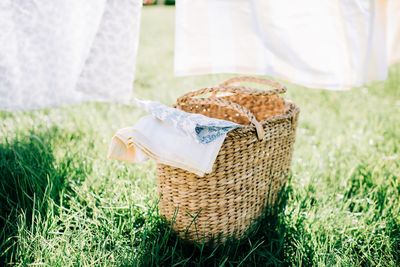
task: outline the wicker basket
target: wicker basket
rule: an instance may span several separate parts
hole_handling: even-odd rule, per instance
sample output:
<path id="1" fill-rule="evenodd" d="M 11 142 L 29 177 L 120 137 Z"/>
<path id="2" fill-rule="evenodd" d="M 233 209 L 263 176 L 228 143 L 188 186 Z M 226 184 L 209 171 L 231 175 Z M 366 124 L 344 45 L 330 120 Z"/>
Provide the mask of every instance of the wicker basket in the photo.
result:
<path id="1" fill-rule="evenodd" d="M 245 125 L 228 133 L 213 167 L 213 172 L 202 177 L 181 169 L 161 164 L 157 166 L 159 201 L 160 213 L 172 222 L 172 227 L 182 238 L 192 241 L 209 241 L 222 242 L 229 238 L 242 238 L 253 222 L 261 216 L 268 205 L 273 205 L 281 188 L 285 184 L 289 172 L 299 110 L 293 103 L 283 100 L 279 95 L 287 90 L 278 83 L 273 81 L 250 77 L 237 77 L 229 80 L 216 87 L 202 89 L 185 95 L 178 99 L 177 107 L 187 112 L 198 113 L 211 117 L 229 120 Z M 267 85 L 273 88 L 268 90 L 255 89 L 243 86 L 232 86 L 242 82 L 257 83 Z M 218 92 L 224 92 L 225 96 L 216 97 Z M 197 97 L 211 92 L 209 97 Z"/>

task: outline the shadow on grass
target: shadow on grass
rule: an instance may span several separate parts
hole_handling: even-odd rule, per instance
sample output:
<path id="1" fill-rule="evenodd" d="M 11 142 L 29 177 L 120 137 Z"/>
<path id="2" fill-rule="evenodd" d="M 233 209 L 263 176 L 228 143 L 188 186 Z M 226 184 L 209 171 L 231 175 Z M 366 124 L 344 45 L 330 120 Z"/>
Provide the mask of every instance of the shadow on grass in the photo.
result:
<path id="1" fill-rule="evenodd" d="M 59 203 L 60 199 L 60 191 L 66 187 L 66 181 L 67 173 L 65 168 L 57 167 L 55 161 L 52 143 L 56 138 L 60 138 L 60 131 L 55 126 L 42 132 L 32 132 L 28 135 L 18 137 L 10 141 L 6 139 L 3 143 L 0 143 L 0 246 L 0 267 L 9 262 L 15 261 L 16 254 L 18 228 L 22 226 L 18 225 L 22 217 L 26 225 L 31 225 L 34 213 L 43 216 L 48 208 L 49 200 Z"/>
<path id="2" fill-rule="evenodd" d="M 190 243 L 179 238 L 165 221 L 158 216 L 150 216 L 143 218 L 150 227 L 142 228 L 139 240 L 134 249 L 142 254 L 134 259 L 126 259 L 120 266 L 129 266 L 133 265 L 146 266 L 259 266 L 280 266 L 289 264 L 285 258 L 285 248 L 292 238 L 296 239 L 296 233 L 297 229 L 293 228 L 288 229 L 285 219 L 284 211 L 290 190 L 290 188 L 285 188 L 282 193 L 277 205 L 272 208 L 269 208 L 254 226 L 248 236 L 241 240 L 229 240 L 223 244 L 215 245 L 204 243 Z"/>

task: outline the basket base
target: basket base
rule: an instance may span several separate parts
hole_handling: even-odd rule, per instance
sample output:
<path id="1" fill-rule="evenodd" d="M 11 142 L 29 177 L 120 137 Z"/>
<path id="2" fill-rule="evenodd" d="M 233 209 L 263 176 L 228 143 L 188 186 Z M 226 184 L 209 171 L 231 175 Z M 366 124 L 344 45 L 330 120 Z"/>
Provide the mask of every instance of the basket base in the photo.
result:
<path id="1" fill-rule="evenodd" d="M 183 210 L 180 214 L 179 208 L 175 208 L 174 214 L 171 218 L 170 213 L 166 213 L 161 205 L 159 205 L 160 213 L 167 221 L 172 229 L 182 241 L 199 244 L 215 245 L 230 242 L 238 242 L 250 236 L 257 235 L 258 230 L 264 226 L 266 222 L 270 223 L 282 213 L 286 205 L 288 197 L 288 192 L 285 187 L 273 197 L 269 198 L 271 202 L 263 209 L 258 217 L 251 220 L 247 227 L 234 230 L 229 234 L 223 231 L 218 233 L 208 228 L 202 223 L 198 223 L 198 220 L 201 215 L 201 211 L 196 214 L 189 214 Z M 188 224 L 186 224 L 186 228 L 181 224 L 177 224 L 177 219 L 182 220 L 182 217 L 192 221 Z"/>

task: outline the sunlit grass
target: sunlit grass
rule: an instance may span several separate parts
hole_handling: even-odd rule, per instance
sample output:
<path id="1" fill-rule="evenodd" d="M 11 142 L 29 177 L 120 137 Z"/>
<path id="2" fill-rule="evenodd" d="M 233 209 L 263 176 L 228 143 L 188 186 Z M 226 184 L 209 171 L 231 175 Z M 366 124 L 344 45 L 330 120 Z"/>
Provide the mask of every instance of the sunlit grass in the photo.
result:
<path id="1" fill-rule="evenodd" d="M 64 266 L 88 265 L 107 266 L 195 265 L 202 266 L 235 265 L 251 266 L 280 265 L 399 266 L 400 260 L 400 68 L 395 66 L 386 82 L 342 92 L 311 90 L 289 85 L 287 97 L 295 101 L 301 108 L 300 120 L 292 168 L 293 175 L 286 191 L 285 204 L 277 216 L 267 216 L 257 230 L 246 240 L 215 247 L 187 244 L 176 238 L 158 214 L 154 163 L 149 162 L 139 166 L 106 160 L 106 152 L 110 138 L 117 129 L 132 124 L 144 113 L 131 106 L 92 103 L 24 113 L 0 113 L 0 264 Z M 151 7 L 144 9 L 135 92 L 141 98 L 156 99 L 170 105 L 178 95 L 189 90 L 218 83 L 227 75 L 215 75 L 184 78 L 173 78 L 173 8 Z"/>

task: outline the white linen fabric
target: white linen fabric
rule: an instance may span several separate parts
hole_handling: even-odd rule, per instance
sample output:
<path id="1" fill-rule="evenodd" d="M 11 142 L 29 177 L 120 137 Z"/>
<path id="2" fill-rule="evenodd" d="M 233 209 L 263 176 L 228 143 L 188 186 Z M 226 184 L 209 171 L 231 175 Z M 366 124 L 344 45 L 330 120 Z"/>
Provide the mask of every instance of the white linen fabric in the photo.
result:
<path id="1" fill-rule="evenodd" d="M 123 128 L 116 132 L 111 141 L 108 154 L 109 159 L 123 160 L 129 162 L 139 163 L 149 158 L 161 163 L 186 170 L 195 174 L 201 177 L 208 173 L 212 172 L 212 168 L 226 135 L 221 136 L 206 144 L 197 142 L 192 136 L 184 132 L 173 124 L 165 121 L 160 120 L 151 115 L 147 115 L 139 120 L 134 127 Z"/>
<path id="2" fill-rule="evenodd" d="M 139 163 L 149 158 L 151 158 L 161 163 L 186 170 L 196 174 L 201 177 L 208 173 L 212 172 L 212 168 L 218 154 L 228 132 L 234 129 L 243 126 L 230 121 L 207 117 L 201 114 L 196 114 L 190 113 L 174 108 L 169 107 L 158 102 L 135 99 L 135 104 L 146 111 L 151 114 L 140 119 L 133 127 L 129 127 L 118 130 L 111 140 L 108 155 L 108 159 L 113 159 Z"/>
<path id="3" fill-rule="evenodd" d="M 215 73 L 246 73 L 268 75 L 308 87 L 339 90 L 346 89 L 376 80 L 383 80 L 387 78 L 388 64 L 387 51 L 388 43 L 386 33 L 388 16 L 391 16 L 390 25 L 398 27 L 400 9 L 396 0 L 324 0 L 305 0 L 299 1 L 281 0 L 177 0 L 175 54 L 175 74 L 179 76 Z M 392 39 L 390 57 L 394 57 L 398 50 L 399 45 L 396 34 Z"/>
<path id="4" fill-rule="evenodd" d="M 225 136 L 230 131 L 236 128 L 240 127 L 240 125 L 230 121 L 212 118 L 206 116 L 201 114 L 189 113 L 176 108 L 172 108 L 158 102 L 154 101 L 143 100 L 135 99 L 136 105 L 150 113 L 156 118 L 174 126 L 176 128 L 180 130 L 187 135 L 191 136 L 196 142 L 206 144 L 212 142 L 221 136 Z"/>
<path id="5" fill-rule="evenodd" d="M 389 64 L 400 63 L 400 0 L 388 0 L 388 14 L 387 19 L 388 19 L 387 23 L 388 35 L 388 54 Z"/>
<path id="6" fill-rule="evenodd" d="M 138 43 L 140 18 L 142 1 L 137 0 L 0 0 L 0 109 L 7 110 L 24 110 L 48 107 L 85 101 L 108 101 L 128 103 L 133 84 L 136 53 Z"/>

